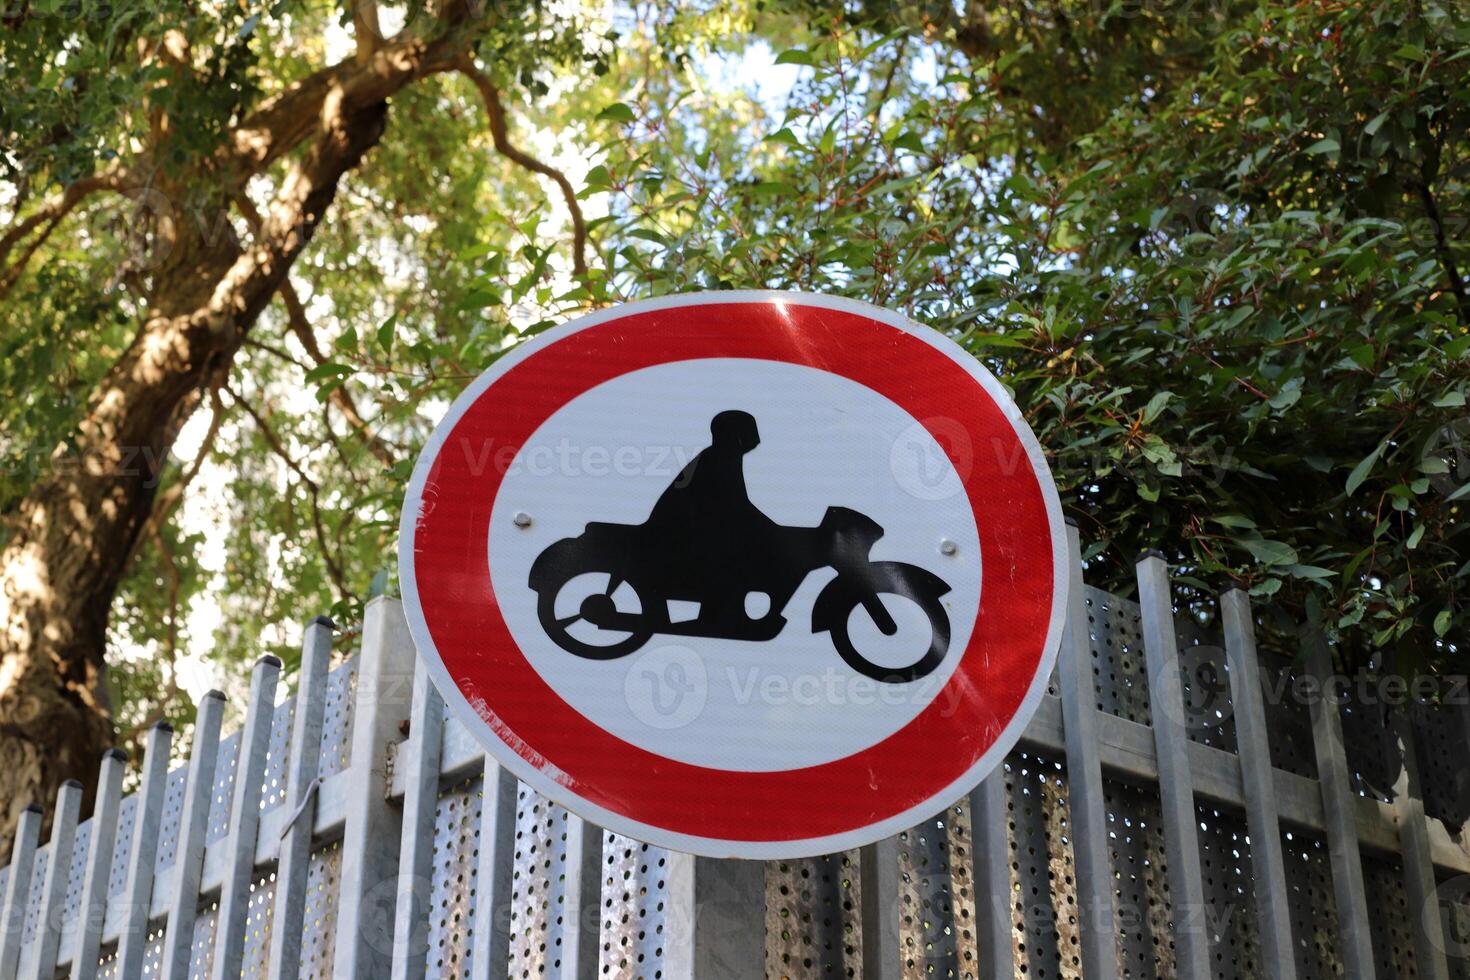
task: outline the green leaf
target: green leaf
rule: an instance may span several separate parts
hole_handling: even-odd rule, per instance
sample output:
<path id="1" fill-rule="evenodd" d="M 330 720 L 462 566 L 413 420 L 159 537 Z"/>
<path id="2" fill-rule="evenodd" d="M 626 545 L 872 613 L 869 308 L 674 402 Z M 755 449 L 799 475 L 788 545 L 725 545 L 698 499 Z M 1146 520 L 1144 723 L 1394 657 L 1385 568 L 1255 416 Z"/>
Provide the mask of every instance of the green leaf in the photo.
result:
<path id="1" fill-rule="evenodd" d="M 377 343 L 386 356 L 391 354 L 392 347 L 396 332 L 397 314 L 393 314 L 380 326 L 377 332 Z"/>
<path id="2" fill-rule="evenodd" d="M 784 64 L 813 65 L 814 61 L 810 52 L 803 49 L 795 48 L 785 50 L 778 54 L 774 63 L 778 65 Z"/>
<path id="3" fill-rule="evenodd" d="M 1416 527 L 1406 542 L 1406 549 L 1411 550 L 1416 549 L 1423 537 L 1425 530 L 1425 526 L 1421 524 Z"/>
<path id="4" fill-rule="evenodd" d="M 1283 567 L 1289 574 L 1295 577 L 1313 580 L 1331 578 L 1336 574 L 1330 569 L 1312 565 L 1290 564 Z"/>
<path id="5" fill-rule="evenodd" d="M 1339 152 L 1341 146 L 1335 138 L 1327 137 L 1319 140 L 1306 149 L 1306 153 L 1310 155 L 1329 154 L 1327 153 L 1335 154 Z"/>
<path id="6" fill-rule="evenodd" d="M 349 365 L 333 362 L 327 362 L 313 368 L 306 373 L 305 380 L 309 385 L 331 379 L 336 379 L 352 373 L 353 369 Z"/>
<path id="7" fill-rule="evenodd" d="M 760 181 L 750 187 L 750 192 L 756 196 L 796 195 L 797 191 L 794 185 L 783 181 Z"/>
<path id="8" fill-rule="evenodd" d="M 612 182 L 611 176 L 606 166 L 602 165 L 596 165 L 588 170 L 585 178 L 588 188 L 606 188 L 611 186 Z"/>
<path id="9" fill-rule="evenodd" d="M 1173 396 L 1172 392 L 1166 391 L 1160 391 L 1151 398 L 1143 410 L 1141 421 L 1145 424 L 1151 423 L 1167 405 Z"/>
<path id="10" fill-rule="evenodd" d="M 1290 546 L 1282 542 L 1261 538 L 1236 538 L 1237 542 L 1252 554 L 1256 560 L 1266 565 L 1287 564 L 1295 564 L 1297 560 L 1297 552 Z"/>
<path id="11" fill-rule="evenodd" d="M 1447 609 L 1442 609 L 1435 617 L 1433 623 L 1433 629 L 1436 636 L 1441 637 L 1445 636 L 1448 632 L 1451 624 L 1452 616 L 1451 610 Z"/>
<path id="12" fill-rule="evenodd" d="M 1351 496 L 1366 479 L 1370 474 L 1387 444 L 1386 438 L 1366 457 L 1357 464 L 1348 476 L 1345 487 L 1347 496 Z"/>
<path id="13" fill-rule="evenodd" d="M 598 113 L 596 119 L 625 123 L 631 123 L 636 120 L 636 116 L 632 108 L 620 101 L 607 106 Z"/>

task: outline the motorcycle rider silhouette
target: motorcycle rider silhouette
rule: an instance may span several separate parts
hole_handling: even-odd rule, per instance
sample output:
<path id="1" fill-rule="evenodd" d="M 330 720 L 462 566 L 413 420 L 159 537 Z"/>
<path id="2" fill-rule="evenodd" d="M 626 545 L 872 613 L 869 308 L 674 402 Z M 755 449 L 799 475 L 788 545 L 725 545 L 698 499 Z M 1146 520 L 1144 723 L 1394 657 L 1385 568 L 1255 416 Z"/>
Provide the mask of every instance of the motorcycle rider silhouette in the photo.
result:
<path id="1" fill-rule="evenodd" d="M 783 609 L 809 572 L 829 565 L 838 571 L 813 604 L 812 631 L 828 631 L 838 653 L 855 671 L 879 680 L 902 683 L 927 675 L 942 661 L 949 644 L 949 620 L 941 599 L 950 587 L 934 573 L 907 563 L 871 561 L 868 554 L 884 529 L 869 517 L 843 507 L 829 507 L 818 527 L 789 527 L 774 522 L 749 499 L 744 478 L 744 457 L 761 443 L 755 418 L 746 411 L 720 411 L 711 422 L 711 444 L 692 459 L 663 493 L 642 525 L 589 522 L 583 535 L 552 543 L 534 561 L 528 583 L 538 595 L 538 618 L 552 640 L 568 652 L 591 659 L 615 659 L 639 649 L 654 632 L 756 641 L 773 639 L 786 624 Z M 848 623 L 861 606 L 881 634 L 892 637 L 899 628 L 881 597 L 888 594 L 918 604 L 928 619 L 931 637 L 914 662 L 895 667 L 874 662 L 855 649 Z M 670 601 L 697 604 L 697 615 L 679 620 L 670 616 Z M 579 598 L 571 583 L 593 578 L 591 591 Z"/>

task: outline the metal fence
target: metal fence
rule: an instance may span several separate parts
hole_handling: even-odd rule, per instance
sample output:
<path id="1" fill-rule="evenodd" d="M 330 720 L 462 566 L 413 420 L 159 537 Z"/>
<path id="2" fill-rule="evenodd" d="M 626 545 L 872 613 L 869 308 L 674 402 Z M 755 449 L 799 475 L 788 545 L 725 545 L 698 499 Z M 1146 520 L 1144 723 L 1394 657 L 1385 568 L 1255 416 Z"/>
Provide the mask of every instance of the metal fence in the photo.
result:
<path id="1" fill-rule="evenodd" d="M 243 729 L 220 739 L 221 699 L 203 700 L 187 766 L 168 773 L 170 731 L 150 733 L 140 792 L 120 799 L 123 758 L 103 758 L 95 813 L 79 824 L 80 785 L 62 788 L 48 844 L 39 847 L 40 811 L 26 813 L 0 887 L 4 910 L 0 977 L 160 976 L 741 978 L 746 977 L 1470 977 L 1470 845 L 1461 829 L 1470 796 L 1470 715 L 1457 688 L 1438 688 L 1438 704 L 1388 708 L 1402 690 L 1348 687 L 1345 701 L 1316 694 L 1331 670 L 1324 649 L 1288 659 L 1256 654 L 1249 600 L 1237 591 L 1221 596 L 1208 628 L 1175 609 L 1163 560 L 1147 556 L 1138 564 L 1139 603 L 1084 587 L 1073 529 L 1073 601 L 1058 668 L 1040 711 L 1001 772 L 933 820 L 859 852 L 766 863 L 696 859 L 603 832 L 515 783 L 445 713 L 415 660 L 398 602 L 370 603 L 357 656 L 330 672 L 332 629 L 322 620 L 308 626 L 295 696 L 277 701 L 280 665 L 270 657 L 255 665 Z"/>

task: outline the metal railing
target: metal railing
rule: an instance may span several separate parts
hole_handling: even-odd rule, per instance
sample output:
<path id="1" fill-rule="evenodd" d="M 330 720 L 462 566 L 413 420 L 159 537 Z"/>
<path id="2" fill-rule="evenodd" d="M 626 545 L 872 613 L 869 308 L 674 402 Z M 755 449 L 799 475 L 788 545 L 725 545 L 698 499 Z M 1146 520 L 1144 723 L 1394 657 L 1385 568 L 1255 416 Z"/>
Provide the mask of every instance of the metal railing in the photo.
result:
<path id="1" fill-rule="evenodd" d="M 1037 715 L 1002 769 L 935 819 L 859 852 L 767 863 L 695 859 L 601 831 L 517 784 L 452 720 L 416 662 L 398 601 L 381 597 L 369 604 L 358 654 L 331 672 L 331 624 L 308 624 L 295 695 L 278 701 L 280 662 L 257 662 L 241 731 L 220 739 L 221 698 L 201 702 L 188 766 L 167 772 L 171 730 L 149 732 L 140 791 L 121 798 L 122 757 L 102 759 L 94 814 L 79 824 L 81 785 L 64 786 L 55 804 L 50 842 L 40 845 L 41 812 L 22 815 L 10 867 L 0 874 L 0 977 L 616 977 L 899 976 L 1431 977 L 1470 975 L 1470 846 L 1460 828 L 1470 807 L 1470 717 L 1460 685 L 1440 686 L 1433 707 L 1333 683 L 1325 648 L 1288 659 L 1257 654 L 1249 598 L 1226 592 L 1209 629 L 1175 611 L 1162 558 L 1140 560 L 1136 604 L 1084 586 L 1076 530 L 1071 530 L 1072 606 L 1055 677 Z"/>

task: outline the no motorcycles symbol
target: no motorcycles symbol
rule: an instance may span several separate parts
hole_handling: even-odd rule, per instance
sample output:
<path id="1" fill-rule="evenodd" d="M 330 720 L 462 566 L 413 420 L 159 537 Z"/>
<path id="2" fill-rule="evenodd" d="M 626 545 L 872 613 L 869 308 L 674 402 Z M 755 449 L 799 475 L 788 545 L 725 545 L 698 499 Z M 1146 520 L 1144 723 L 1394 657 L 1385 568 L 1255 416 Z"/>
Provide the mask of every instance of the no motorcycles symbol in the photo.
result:
<path id="1" fill-rule="evenodd" d="M 405 608 L 416 646 L 452 713 L 520 780 L 596 824 L 646 842 L 709 856 L 763 858 L 815 855 L 863 845 L 912 826 L 960 797 L 1003 760 L 1039 703 L 1059 644 L 1067 581 L 1061 507 L 1039 446 L 1004 389 L 976 360 L 936 332 L 869 304 L 794 293 L 725 292 L 671 297 L 604 310 L 551 330 L 508 353 L 458 397 L 424 448 L 405 499 L 399 552 Z"/>

